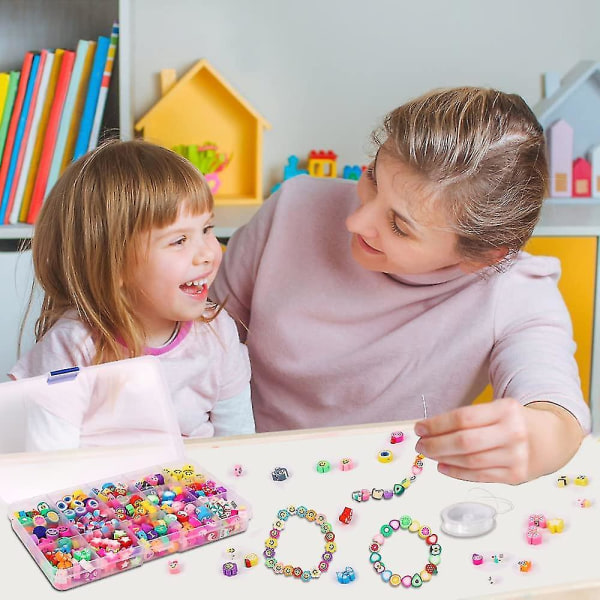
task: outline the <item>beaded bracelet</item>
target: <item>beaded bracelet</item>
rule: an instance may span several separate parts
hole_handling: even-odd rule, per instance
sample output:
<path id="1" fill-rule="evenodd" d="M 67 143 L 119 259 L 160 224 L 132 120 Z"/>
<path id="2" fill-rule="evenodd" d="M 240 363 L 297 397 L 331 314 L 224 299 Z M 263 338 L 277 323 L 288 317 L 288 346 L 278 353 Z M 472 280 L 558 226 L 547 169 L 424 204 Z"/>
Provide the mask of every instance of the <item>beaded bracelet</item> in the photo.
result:
<path id="1" fill-rule="evenodd" d="M 335 538 L 331 525 L 327 520 L 326 516 L 303 506 L 288 506 L 287 508 L 279 510 L 268 538 L 265 542 L 265 549 L 263 553 L 266 559 L 265 565 L 277 575 L 282 574 L 288 577 L 292 575 L 306 582 L 312 579 L 318 579 L 322 573 L 327 571 L 333 558 L 333 554 L 337 549 Z M 292 514 L 316 524 L 324 535 L 325 541 L 325 550 L 317 567 L 310 570 L 305 570 L 298 566 L 286 565 L 275 558 L 275 549 L 278 544 L 278 540 L 285 527 L 285 523 Z"/>
<path id="2" fill-rule="evenodd" d="M 417 454 L 412 467 L 412 474 L 408 477 L 404 479 L 399 483 L 394 484 L 393 489 L 373 488 L 370 492 L 366 489 L 358 490 L 352 492 L 352 499 L 358 502 L 364 502 L 371 498 L 375 500 L 385 499 L 388 500 L 395 496 L 401 496 L 410 485 L 415 481 L 417 476 L 423 471 L 424 458 L 424 454 Z"/>
<path id="3" fill-rule="evenodd" d="M 381 526 L 379 533 L 374 536 L 369 547 L 370 559 L 374 569 L 381 577 L 383 581 L 395 587 L 401 584 L 406 588 L 410 587 L 419 588 L 425 582 L 429 581 L 438 571 L 438 566 L 441 560 L 441 547 L 438 543 L 438 536 L 432 532 L 429 526 L 421 526 L 419 522 L 404 514 L 400 519 L 394 519 Z M 420 538 L 424 539 L 429 548 L 429 559 L 423 570 L 413 575 L 400 576 L 385 568 L 380 551 L 385 539 L 399 529 L 407 529 L 411 532 L 417 533 Z"/>

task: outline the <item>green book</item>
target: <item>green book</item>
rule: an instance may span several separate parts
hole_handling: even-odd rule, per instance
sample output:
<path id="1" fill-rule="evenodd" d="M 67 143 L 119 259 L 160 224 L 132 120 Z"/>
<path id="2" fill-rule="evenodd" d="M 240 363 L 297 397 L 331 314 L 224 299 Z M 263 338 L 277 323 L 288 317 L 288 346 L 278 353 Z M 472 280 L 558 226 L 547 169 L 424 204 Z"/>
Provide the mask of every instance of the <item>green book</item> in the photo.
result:
<path id="1" fill-rule="evenodd" d="M 6 140 L 8 127 L 11 117 L 20 76 L 20 71 L 11 71 L 6 98 L 2 114 L 2 119 L 0 123 L 0 157 L 2 156 Z"/>

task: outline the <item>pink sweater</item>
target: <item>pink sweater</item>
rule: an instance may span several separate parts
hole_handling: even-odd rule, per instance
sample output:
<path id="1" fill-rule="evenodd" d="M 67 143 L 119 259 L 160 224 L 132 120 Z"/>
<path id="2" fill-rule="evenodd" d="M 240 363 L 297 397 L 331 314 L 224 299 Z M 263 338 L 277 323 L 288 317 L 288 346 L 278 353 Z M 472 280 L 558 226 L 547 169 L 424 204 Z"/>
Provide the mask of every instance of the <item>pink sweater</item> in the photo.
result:
<path id="1" fill-rule="evenodd" d="M 496 397 L 514 397 L 524 404 L 536 400 L 546 400 L 567 408 L 586 430 L 590 429 L 590 412 L 582 397 L 568 311 L 557 287 L 560 270 L 558 259 L 520 254 L 506 273 L 466 274 L 457 268 L 416 276 L 395 276 L 366 270 L 353 261 L 345 218 L 358 204 L 354 182 L 338 179 L 319 179 L 301 176 L 289 180 L 263 206 L 251 222 L 237 231 L 231 239 L 211 294 L 220 301 L 227 297 L 227 310 L 250 327 L 248 333 L 240 327 L 240 336 L 247 342 L 252 368 L 252 398 L 257 432 L 422 418 L 423 414 L 421 395 L 425 396 L 429 416 L 471 403 L 491 380 Z"/>

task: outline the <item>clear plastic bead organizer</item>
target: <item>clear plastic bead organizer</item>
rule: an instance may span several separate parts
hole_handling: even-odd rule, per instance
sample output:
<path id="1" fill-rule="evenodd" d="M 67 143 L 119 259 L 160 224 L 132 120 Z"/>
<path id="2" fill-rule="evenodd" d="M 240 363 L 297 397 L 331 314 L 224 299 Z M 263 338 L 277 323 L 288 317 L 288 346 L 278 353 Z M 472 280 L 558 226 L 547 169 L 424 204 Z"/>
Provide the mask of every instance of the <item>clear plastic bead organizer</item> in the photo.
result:
<path id="1" fill-rule="evenodd" d="M 7 423 L 7 436 L 0 436 L 2 453 L 15 453 L 0 481 L 0 500 L 6 507 L 12 528 L 54 588 L 64 590 L 142 565 L 150 560 L 204 545 L 246 530 L 252 515 L 250 506 L 229 487 L 186 457 L 177 417 L 159 360 L 155 357 L 147 356 L 87 367 L 67 369 L 45 375 L 0 384 L 0 424 Z M 40 423 L 60 423 L 67 418 L 82 432 L 77 441 L 60 436 L 60 427 L 39 428 Z"/>
<path id="2" fill-rule="evenodd" d="M 175 465 L 159 465 L 142 471 L 92 482 L 19 501 L 9 506 L 9 517 L 13 529 L 51 584 L 58 590 L 65 590 L 142 565 L 147 561 L 207 544 L 247 530 L 252 514 L 248 503 L 204 470 L 192 464 Z"/>

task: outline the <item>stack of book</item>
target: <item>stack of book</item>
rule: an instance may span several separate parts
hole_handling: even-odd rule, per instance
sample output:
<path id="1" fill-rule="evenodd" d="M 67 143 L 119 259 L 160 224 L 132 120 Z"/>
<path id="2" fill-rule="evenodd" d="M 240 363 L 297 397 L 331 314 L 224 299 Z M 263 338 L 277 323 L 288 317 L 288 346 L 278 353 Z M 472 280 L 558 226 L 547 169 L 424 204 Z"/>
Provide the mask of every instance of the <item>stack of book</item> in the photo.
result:
<path id="1" fill-rule="evenodd" d="M 0 74 L 0 224 L 34 223 L 45 198 L 62 172 L 71 162 L 97 146 L 109 86 L 116 52 L 119 28 L 115 22 L 110 36 L 99 36 L 97 41 L 80 40 L 75 50 L 56 49 L 26 52 L 21 70 Z"/>

